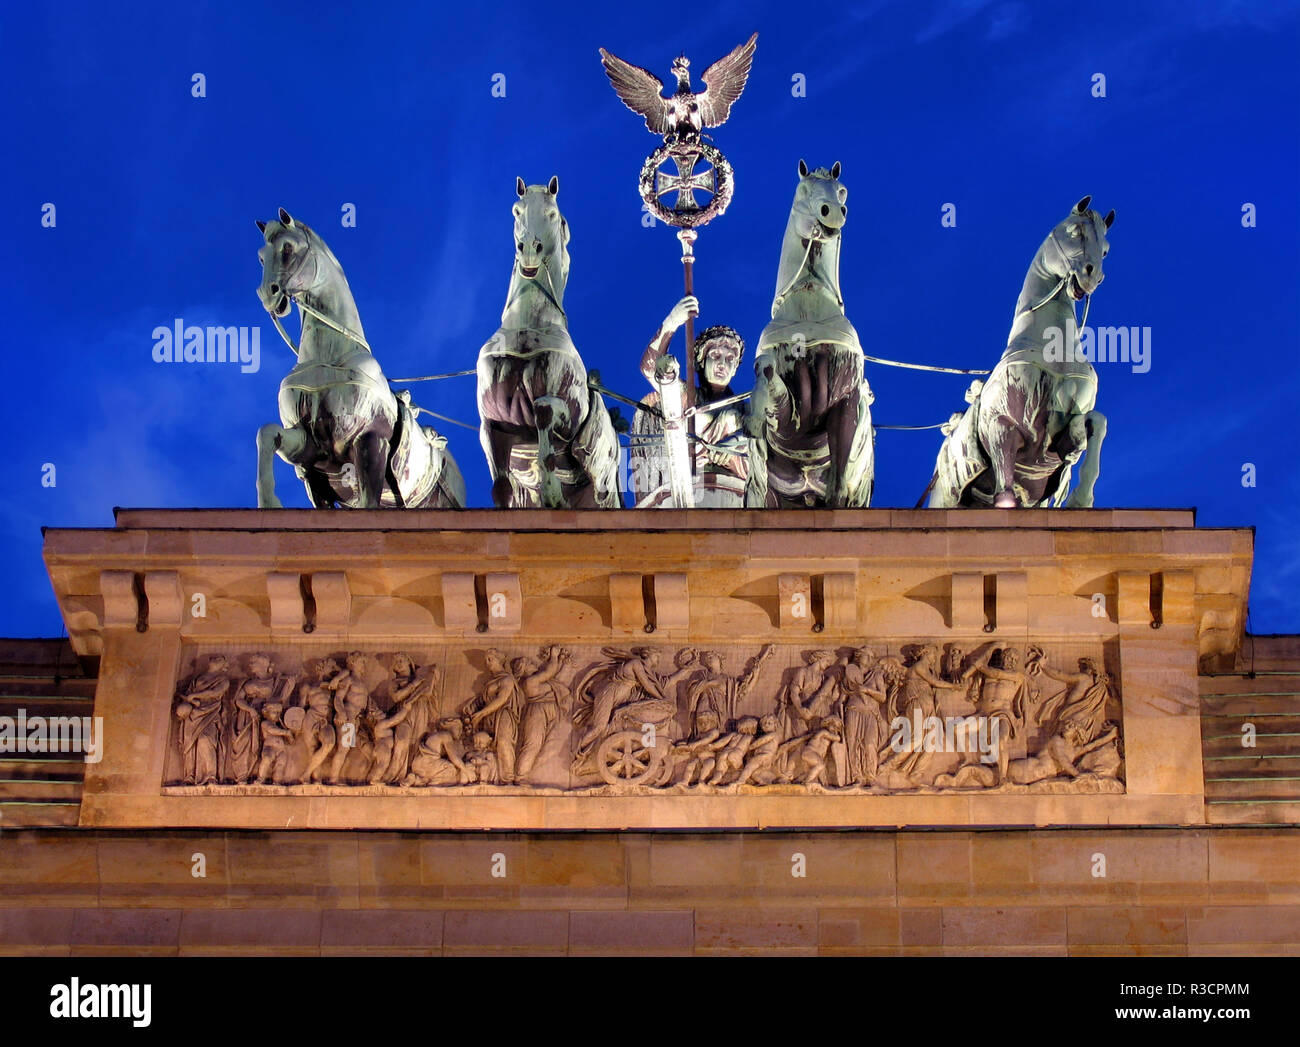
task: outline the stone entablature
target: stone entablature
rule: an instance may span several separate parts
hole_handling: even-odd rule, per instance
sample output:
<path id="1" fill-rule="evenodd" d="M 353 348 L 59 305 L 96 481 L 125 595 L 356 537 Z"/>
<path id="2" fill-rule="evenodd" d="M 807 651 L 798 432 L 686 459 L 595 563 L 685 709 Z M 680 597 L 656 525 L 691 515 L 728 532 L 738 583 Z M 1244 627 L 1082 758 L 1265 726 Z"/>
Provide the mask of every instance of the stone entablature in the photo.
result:
<path id="1" fill-rule="evenodd" d="M 1198 529 L 1187 511 L 622 511 L 297 512 L 121 510 L 115 529 L 47 532 L 46 560 L 77 651 L 103 655 L 96 713 L 105 716 L 105 759 L 87 778 L 82 824 L 563 828 L 1021 824 L 1187 824 L 1204 822 L 1196 680 L 1198 665 L 1231 660 L 1240 641 L 1251 559 L 1251 531 Z M 929 693 L 940 716 L 979 716 L 977 687 L 995 694 L 1015 735 L 1004 766 L 943 753 L 897 754 L 878 746 L 873 771 L 861 739 L 880 733 L 872 704 L 888 726 L 904 692 Z M 638 669 L 675 690 L 659 717 L 623 723 L 647 689 L 618 682 Z M 758 660 L 763 662 L 744 694 L 702 727 L 688 706 L 695 691 L 735 695 Z M 790 707 L 791 683 L 818 650 L 831 658 L 799 701 L 814 707 L 806 721 Z M 498 652 L 497 685 L 519 712 L 475 717 L 492 699 L 488 651 Z M 530 687 L 549 715 L 534 714 L 528 771 L 519 773 Z M 211 655 L 229 658 L 219 698 L 202 697 Z M 362 684 L 331 687 L 353 651 L 363 655 Z M 221 702 L 186 738 L 179 708 Z M 1096 708 L 1067 743 L 1062 707 Z M 631 738 L 642 725 L 653 726 L 655 756 Z M 361 743 L 339 757 L 341 730 L 350 723 Z M 928 658 L 945 686 L 915 684 Z M 197 744 L 219 771 L 192 773 Z M 333 700 L 341 690 L 352 707 L 341 718 Z M 406 716 L 391 698 L 411 687 Z M 272 665 L 254 669 L 250 655 L 271 654 Z M 636 649 L 658 652 L 653 671 Z M 554 678 L 534 680 L 559 659 Z"/>

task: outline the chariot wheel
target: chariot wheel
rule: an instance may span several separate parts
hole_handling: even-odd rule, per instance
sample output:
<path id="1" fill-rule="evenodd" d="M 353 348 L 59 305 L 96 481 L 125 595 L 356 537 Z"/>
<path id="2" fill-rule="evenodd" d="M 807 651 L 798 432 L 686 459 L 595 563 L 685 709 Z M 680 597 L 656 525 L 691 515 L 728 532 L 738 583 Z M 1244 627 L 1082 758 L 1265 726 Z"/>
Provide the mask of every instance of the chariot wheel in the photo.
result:
<path id="1" fill-rule="evenodd" d="M 599 744 L 596 754 L 596 764 L 601 776 L 608 785 L 637 785 L 651 783 L 660 775 L 665 747 L 648 747 L 643 744 L 641 732 L 629 730 L 615 733 L 606 738 Z"/>

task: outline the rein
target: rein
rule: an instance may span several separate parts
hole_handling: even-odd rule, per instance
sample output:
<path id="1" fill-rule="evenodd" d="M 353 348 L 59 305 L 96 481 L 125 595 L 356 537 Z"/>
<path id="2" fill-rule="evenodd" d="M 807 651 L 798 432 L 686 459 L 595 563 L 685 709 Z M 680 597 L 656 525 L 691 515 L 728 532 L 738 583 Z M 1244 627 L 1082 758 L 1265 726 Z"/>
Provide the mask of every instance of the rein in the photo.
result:
<path id="1" fill-rule="evenodd" d="M 788 294 L 798 281 L 806 268 L 815 279 L 815 274 L 808 265 L 813 243 L 824 243 L 828 241 L 816 239 L 810 236 L 807 240 L 805 250 L 799 266 L 790 280 L 776 295 L 773 302 L 773 314 L 782 305 Z M 838 307 L 843 310 L 843 299 L 838 289 L 839 285 L 839 261 L 840 255 L 837 251 L 835 266 L 835 286 L 830 286 L 823 278 L 820 282 L 834 293 Z"/>
<path id="2" fill-rule="evenodd" d="M 361 337 L 305 302 L 303 298 L 307 290 L 292 292 L 286 289 L 284 292 L 289 301 L 298 305 L 299 309 L 350 340 L 373 355 L 368 343 Z M 284 327 L 279 317 L 272 313 L 271 318 L 282 338 L 296 357 L 301 355 L 299 346 L 294 344 Z M 306 253 L 311 255 L 316 271 L 313 280 L 319 275 L 319 262 L 313 245 Z M 296 276 L 306 263 L 306 256 L 289 276 Z"/>
<path id="3" fill-rule="evenodd" d="M 1036 311 L 1045 305 L 1057 295 L 1067 283 L 1071 274 L 1067 271 L 1066 276 L 1062 277 L 1052 291 L 1036 305 L 1030 307 L 1030 312 Z M 1048 238 L 1056 248 L 1066 266 L 1069 270 L 1069 260 L 1059 242 L 1054 228 Z M 1091 293 L 1086 293 L 1083 320 L 1079 327 L 1085 327 L 1090 307 Z"/>
<path id="4" fill-rule="evenodd" d="M 546 286 L 535 284 L 538 288 L 558 311 L 567 324 L 567 314 L 556 295 L 550 269 L 550 260 L 540 261 L 539 268 L 546 273 Z M 506 303 L 505 311 L 507 311 L 521 295 L 526 284 L 521 282 L 516 292 Z M 515 264 L 515 272 L 520 271 L 520 264 L 517 256 Z"/>

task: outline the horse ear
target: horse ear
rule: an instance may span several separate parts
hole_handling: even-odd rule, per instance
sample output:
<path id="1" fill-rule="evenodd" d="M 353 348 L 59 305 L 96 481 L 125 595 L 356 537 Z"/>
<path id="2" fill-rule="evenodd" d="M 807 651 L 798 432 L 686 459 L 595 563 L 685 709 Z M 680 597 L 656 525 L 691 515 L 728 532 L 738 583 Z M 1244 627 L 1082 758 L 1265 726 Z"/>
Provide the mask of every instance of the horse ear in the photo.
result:
<path id="1" fill-rule="evenodd" d="M 548 184 L 548 191 L 553 197 L 558 196 L 559 183 L 558 176 L 553 175 Z"/>
<path id="2" fill-rule="evenodd" d="M 258 228 L 261 233 L 265 234 L 266 227 L 267 223 L 257 219 L 256 224 Z"/>
<path id="3" fill-rule="evenodd" d="M 1103 220 L 1105 227 L 1110 228 L 1115 218 L 1115 211 L 1113 207 Z"/>
<path id="4" fill-rule="evenodd" d="M 799 176 L 802 178 L 808 176 L 808 169 L 805 161 L 801 158 L 798 165 Z"/>
<path id="5" fill-rule="evenodd" d="M 1080 200 L 1074 207 L 1074 212 L 1078 214 L 1082 214 L 1086 212 L 1091 200 L 1091 195 L 1087 195 Z"/>
<path id="6" fill-rule="evenodd" d="M 279 219 L 282 225 L 291 229 L 294 225 L 294 221 L 287 211 L 282 206 L 279 210 Z"/>
<path id="7" fill-rule="evenodd" d="M 526 186 L 522 177 L 517 177 L 516 187 L 517 195 L 522 198 L 525 194 L 526 190 Z"/>
<path id="8" fill-rule="evenodd" d="M 830 172 L 831 178 L 834 180 L 838 180 L 841 170 L 841 165 L 839 161 L 836 161 L 833 165 Z"/>

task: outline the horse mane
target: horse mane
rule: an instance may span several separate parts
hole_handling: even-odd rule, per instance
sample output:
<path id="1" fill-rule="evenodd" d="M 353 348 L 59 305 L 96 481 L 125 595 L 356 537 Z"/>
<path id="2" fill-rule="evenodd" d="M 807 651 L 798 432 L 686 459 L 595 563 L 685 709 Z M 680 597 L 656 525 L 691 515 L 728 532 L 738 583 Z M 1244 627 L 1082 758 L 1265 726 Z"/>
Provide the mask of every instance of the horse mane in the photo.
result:
<path id="1" fill-rule="evenodd" d="M 342 274 L 343 270 L 337 258 L 320 235 L 316 233 L 314 229 L 305 223 L 295 219 L 295 225 L 303 230 L 312 246 L 313 250 L 319 250 Z"/>

